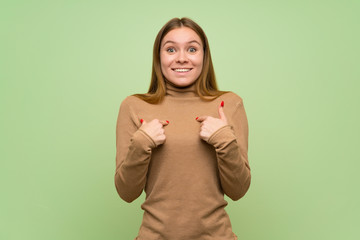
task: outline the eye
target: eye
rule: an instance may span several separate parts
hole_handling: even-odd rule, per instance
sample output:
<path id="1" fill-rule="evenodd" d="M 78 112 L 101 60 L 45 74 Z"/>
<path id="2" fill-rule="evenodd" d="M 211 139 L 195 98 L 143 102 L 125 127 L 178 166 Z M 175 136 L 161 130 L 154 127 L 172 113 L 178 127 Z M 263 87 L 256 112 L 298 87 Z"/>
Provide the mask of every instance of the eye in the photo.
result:
<path id="1" fill-rule="evenodd" d="M 188 49 L 190 50 L 188 51 L 192 52 L 196 52 L 198 50 L 196 48 L 192 47 Z"/>
<path id="2" fill-rule="evenodd" d="M 169 48 L 167 48 L 166 51 L 171 53 L 175 52 L 175 49 L 171 47 Z"/>

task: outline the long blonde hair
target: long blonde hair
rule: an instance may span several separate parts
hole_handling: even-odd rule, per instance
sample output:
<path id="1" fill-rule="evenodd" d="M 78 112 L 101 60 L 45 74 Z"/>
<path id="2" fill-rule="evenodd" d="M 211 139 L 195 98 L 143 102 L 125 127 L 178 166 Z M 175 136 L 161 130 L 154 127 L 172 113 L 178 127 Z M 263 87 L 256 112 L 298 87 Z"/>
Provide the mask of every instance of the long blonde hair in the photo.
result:
<path id="1" fill-rule="evenodd" d="M 229 91 L 220 91 L 217 86 L 216 79 L 207 38 L 201 27 L 191 19 L 185 17 L 183 18 L 174 18 L 168 21 L 160 30 L 156 37 L 153 48 L 153 58 L 151 82 L 148 92 L 144 94 L 132 94 L 135 96 L 149 103 L 154 104 L 160 103 L 164 98 L 166 91 L 163 74 L 162 74 L 160 62 L 160 44 L 165 35 L 170 31 L 176 28 L 187 27 L 195 31 L 201 40 L 204 48 L 204 55 L 202 72 L 201 73 L 196 81 L 196 91 L 200 98 L 206 101 L 210 101 Z M 206 96 L 214 97 L 212 99 L 207 98 Z"/>

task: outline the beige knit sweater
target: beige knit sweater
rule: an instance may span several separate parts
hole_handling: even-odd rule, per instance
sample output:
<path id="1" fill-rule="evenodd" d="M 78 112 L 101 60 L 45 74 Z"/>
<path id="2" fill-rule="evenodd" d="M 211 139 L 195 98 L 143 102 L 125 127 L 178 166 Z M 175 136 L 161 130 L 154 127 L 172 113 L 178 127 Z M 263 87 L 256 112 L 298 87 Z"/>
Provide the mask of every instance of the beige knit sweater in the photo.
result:
<path id="1" fill-rule="evenodd" d="M 237 200 L 244 196 L 249 187 L 251 178 L 250 169 L 248 161 L 248 124 L 242 98 L 231 91 L 210 102 L 202 101 L 195 92 L 195 85 L 185 88 L 179 88 L 166 84 L 167 94 L 163 102 L 159 104 L 149 104 L 134 96 L 128 96 L 121 104 L 118 117 L 116 131 L 116 162 L 115 185 L 119 196 L 127 202 L 131 202 L 140 196 L 144 188 L 146 199 L 141 207 L 144 211 L 142 223 L 136 240 L 234 240 L 237 236 L 233 233 L 229 217 L 225 210 L 227 203 L 224 199 L 224 193 L 233 200 Z M 222 127 L 212 134 L 207 143 L 199 137 L 200 123 L 194 119 L 199 116 L 210 116 L 218 118 L 218 105 L 224 100 L 224 112 L 228 121 L 228 125 Z M 148 134 L 140 128 L 140 118 L 148 122 L 155 118 L 170 121 L 169 125 L 164 126 L 166 138 L 165 143 L 156 147 L 154 142 Z"/>

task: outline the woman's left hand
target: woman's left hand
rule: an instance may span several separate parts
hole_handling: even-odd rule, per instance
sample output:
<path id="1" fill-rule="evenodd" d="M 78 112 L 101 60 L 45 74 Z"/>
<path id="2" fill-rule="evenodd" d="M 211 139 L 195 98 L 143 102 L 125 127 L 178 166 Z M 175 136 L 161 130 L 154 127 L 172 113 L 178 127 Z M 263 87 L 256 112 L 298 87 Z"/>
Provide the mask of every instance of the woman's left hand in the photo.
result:
<path id="1" fill-rule="evenodd" d="M 223 111 L 224 102 L 223 104 L 223 102 L 218 106 L 218 111 L 220 118 L 216 118 L 209 116 L 201 116 L 196 118 L 197 122 L 201 122 L 200 129 L 200 137 L 207 142 L 211 135 L 215 132 L 220 128 L 228 124 L 227 119 Z"/>

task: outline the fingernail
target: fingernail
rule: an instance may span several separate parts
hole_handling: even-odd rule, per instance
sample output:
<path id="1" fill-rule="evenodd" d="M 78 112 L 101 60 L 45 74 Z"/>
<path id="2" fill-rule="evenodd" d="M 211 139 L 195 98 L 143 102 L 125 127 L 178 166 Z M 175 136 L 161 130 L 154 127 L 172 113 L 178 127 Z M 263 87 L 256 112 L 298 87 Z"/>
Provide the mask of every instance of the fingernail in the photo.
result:
<path id="1" fill-rule="evenodd" d="M 221 102 L 221 107 L 224 107 L 224 101 Z"/>
<path id="2" fill-rule="evenodd" d="M 143 123 L 143 119 L 141 119 L 140 122 Z"/>
<path id="3" fill-rule="evenodd" d="M 200 117 L 196 117 L 196 121 L 198 118 Z"/>
<path id="4" fill-rule="evenodd" d="M 166 120 L 167 123 L 170 123 L 168 122 L 170 121 Z"/>

